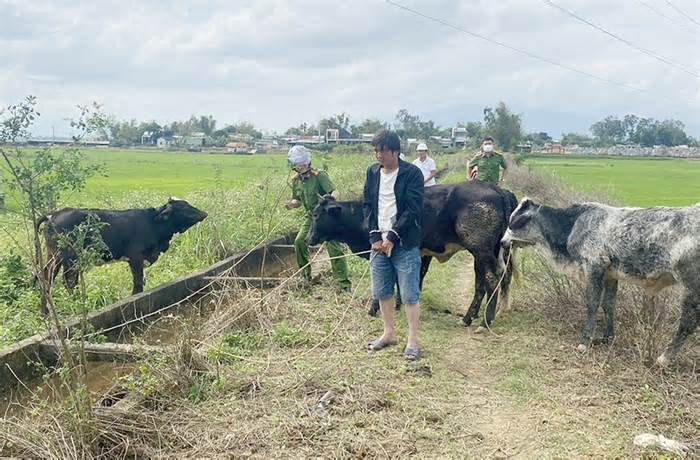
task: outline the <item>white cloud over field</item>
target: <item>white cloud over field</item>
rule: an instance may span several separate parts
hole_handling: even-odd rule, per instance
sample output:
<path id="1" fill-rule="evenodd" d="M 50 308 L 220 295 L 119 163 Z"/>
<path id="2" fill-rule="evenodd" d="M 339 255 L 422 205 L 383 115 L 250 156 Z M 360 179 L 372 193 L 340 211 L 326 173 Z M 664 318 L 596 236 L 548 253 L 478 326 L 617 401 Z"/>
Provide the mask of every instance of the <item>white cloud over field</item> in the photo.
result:
<path id="1" fill-rule="evenodd" d="M 381 0 L 330 2 L 316 0 L 182 1 L 114 1 L 68 2 L 29 0 L 16 1 L 0 0 L 0 103 L 4 106 L 31 94 L 38 96 L 43 115 L 36 129 L 38 135 L 67 129 L 64 117 L 75 113 L 73 106 L 96 100 L 119 118 L 152 119 L 161 122 L 187 118 L 191 115 L 211 114 L 222 124 L 246 119 L 267 130 L 278 130 L 346 110 L 353 118 L 378 117 L 389 121 L 401 107 L 448 125 L 467 120 L 480 120 L 482 108 L 502 100 L 524 115 L 527 129 L 558 135 L 563 131 L 585 131 L 591 123 L 611 113 L 684 120 L 691 134 L 700 138 L 700 79 L 647 56 L 575 20 L 539 0 L 459 1 L 396 0 L 410 7 L 453 24 L 578 69 L 645 90 L 637 92 L 610 85 L 518 54 L 401 10 Z M 700 73 L 700 29 L 661 0 L 586 0 L 555 0 L 563 6 L 646 49 Z M 675 0 L 671 2 L 700 22 L 700 1 Z"/>

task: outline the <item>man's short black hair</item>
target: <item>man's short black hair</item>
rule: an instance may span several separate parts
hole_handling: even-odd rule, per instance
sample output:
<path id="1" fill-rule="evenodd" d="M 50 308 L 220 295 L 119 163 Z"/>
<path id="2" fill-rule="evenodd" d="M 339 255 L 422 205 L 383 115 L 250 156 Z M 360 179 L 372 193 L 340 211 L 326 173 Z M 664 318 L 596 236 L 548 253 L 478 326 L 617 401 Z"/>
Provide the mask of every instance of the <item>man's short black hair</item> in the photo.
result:
<path id="1" fill-rule="evenodd" d="M 381 129 L 376 132 L 372 140 L 372 145 L 380 150 L 387 148 L 391 151 L 400 153 L 401 149 L 401 145 L 399 136 L 396 132 L 385 129 Z"/>
<path id="2" fill-rule="evenodd" d="M 495 142 L 494 138 L 490 136 L 485 136 L 482 141 L 482 143 L 486 141 L 488 141 Z"/>

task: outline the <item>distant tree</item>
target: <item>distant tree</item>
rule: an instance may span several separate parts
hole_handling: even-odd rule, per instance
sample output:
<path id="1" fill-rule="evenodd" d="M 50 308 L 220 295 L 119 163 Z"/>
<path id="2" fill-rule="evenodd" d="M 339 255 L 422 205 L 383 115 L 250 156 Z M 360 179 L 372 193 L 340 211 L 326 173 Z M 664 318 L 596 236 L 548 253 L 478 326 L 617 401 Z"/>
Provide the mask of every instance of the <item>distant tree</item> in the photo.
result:
<path id="1" fill-rule="evenodd" d="M 206 116 L 202 115 L 199 119 L 197 126 L 198 131 L 202 132 L 207 136 L 211 135 L 214 130 L 215 132 L 216 124 L 216 120 L 210 115 Z"/>
<path id="2" fill-rule="evenodd" d="M 312 124 L 304 122 L 298 126 L 289 128 L 284 134 L 290 135 L 305 136 L 314 134 L 318 133 L 316 127 Z"/>
<path id="3" fill-rule="evenodd" d="M 462 125 L 466 128 L 467 134 L 470 140 L 470 144 L 474 147 L 476 147 L 481 144 L 482 138 L 484 137 L 483 126 L 481 122 L 468 122 Z"/>
<path id="4" fill-rule="evenodd" d="M 593 124 L 590 128 L 593 135 L 604 145 L 611 145 L 624 143 L 627 139 L 625 122 L 616 117 L 609 116 L 604 119 Z"/>
<path id="5" fill-rule="evenodd" d="M 586 147 L 590 147 L 595 145 L 595 140 L 591 137 L 586 134 L 573 133 L 564 133 L 561 140 L 562 145 L 577 145 Z"/>
<path id="6" fill-rule="evenodd" d="M 235 134 L 241 135 L 243 136 L 247 136 L 251 139 L 260 139 L 262 136 L 262 132 L 257 129 L 251 122 L 243 121 L 235 124 L 233 126 L 235 130 Z"/>
<path id="7" fill-rule="evenodd" d="M 523 140 L 528 141 L 535 145 L 544 145 L 544 144 L 552 141 L 552 138 L 545 132 L 534 132 L 528 134 L 524 136 Z"/>
<path id="8" fill-rule="evenodd" d="M 635 132 L 638 124 L 640 120 L 637 116 L 632 114 L 628 114 L 623 118 L 622 123 L 625 134 L 625 138 L 627 142 L 631 142 L 634 137 Z"/>
<path id="9" fill-rule="evenodd" d="M 484 112 L 484 129 L 485 133 L 494 137 L 500 148 L 506 151 L 510 150 L 520 141 L 523 136 L 521 124 L 521 115 L 512 113 L 504 102 L 500 102 L 496 108 L 485 107 Z"/>
<path id="10" fill-rule="evenodd" d="M 351 130 L 353 137 L 358 137 L 362 134 L 374 133 L 383 128 L 388 128 L 388 123 L 380 121 L 381 120 L 368 118 L 359 124 L 354 124 L 351 126 Z"/>
<path id="11" fill-rule="evenodd" d="M 405 109 L 402 109 L 397 112 L 395 118 L 397 122 L 395 128 L 399 135 L 403 138 L 416 138 L 426 140 L 433 136 L 441 136 L 444 130 L 440 126 L 436 125 L 434 121 L 430 120 L 423 120 L 417 115 L 412 114 Z"/>
<path id="12" fill-rule="evenodd" d="M 134 119 L 127 121 L 116 121 L 112 120 L 109 127 L 110 137 L 110 144 L 114 146 L 126 146 L 140 144 L 143 131 L 138 123 Z"/>
<path id="13" fill-rule="evenodd" d="M 686 145 L 690 143 L 690 139 L 685 132 L 685 127 L 683 123 L 677 120 L 665 120 L 658 123 L 656 131 L 657 132 L 656 139 L 657 145 L 673 146 L 682 145 Z"/>
<path id="14" fill-rule="evenodd" d="M 605 146 L 626 143 L 632 143 L 648 147 L 656 145 L 676 146 L 690 143 L 692 139 L 686 134 L 684 123 L 672 119 L 661 121 L 650 118 L 640 118 L 635 115 L 629 114 L 622 119 L 613 116 L 609 116 L 591 126 L 591 131 L 595 138 L 596 144 Z"/>

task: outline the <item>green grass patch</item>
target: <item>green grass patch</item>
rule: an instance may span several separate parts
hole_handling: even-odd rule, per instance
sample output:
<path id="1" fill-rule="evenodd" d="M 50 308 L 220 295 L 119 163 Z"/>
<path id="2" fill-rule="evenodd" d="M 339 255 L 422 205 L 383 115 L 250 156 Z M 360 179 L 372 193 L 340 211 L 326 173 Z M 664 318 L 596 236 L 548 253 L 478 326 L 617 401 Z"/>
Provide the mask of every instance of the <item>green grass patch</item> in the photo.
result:
<path id="1" fill-rule="evenodd" d="M 550 172 L 561 178 L 566 184 L 587 192 L 594 191 L 604 191 L 620 202 L 626 205 L 643 207 L 660 206 L 686 206 L 700 202 L 700 161 L 684 159 L 655 158 L 579 157 L 556 156 L 527 157 L 524 164 L 536 170 Z"/>

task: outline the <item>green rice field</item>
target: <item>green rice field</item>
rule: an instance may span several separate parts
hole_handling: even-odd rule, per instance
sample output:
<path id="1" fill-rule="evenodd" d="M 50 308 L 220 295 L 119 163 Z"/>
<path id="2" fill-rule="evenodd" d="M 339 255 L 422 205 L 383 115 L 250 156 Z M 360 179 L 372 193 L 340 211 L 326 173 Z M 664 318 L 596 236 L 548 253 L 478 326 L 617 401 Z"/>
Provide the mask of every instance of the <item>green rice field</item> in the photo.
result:
<path id="1" fill-rule="evenodd" d="M 660 158 L 604 158 L 552 156 L 528 157 L 524 164 L 535 170 L 554 174 L 570 186 L 589 192 L 593 190 L 604 191 L 622 205 L 645 207 L 658 206 L 686 206 L 700 202 L 700 160 Z"/>

